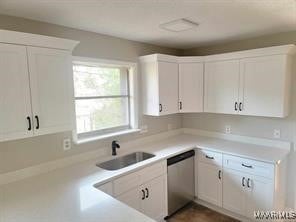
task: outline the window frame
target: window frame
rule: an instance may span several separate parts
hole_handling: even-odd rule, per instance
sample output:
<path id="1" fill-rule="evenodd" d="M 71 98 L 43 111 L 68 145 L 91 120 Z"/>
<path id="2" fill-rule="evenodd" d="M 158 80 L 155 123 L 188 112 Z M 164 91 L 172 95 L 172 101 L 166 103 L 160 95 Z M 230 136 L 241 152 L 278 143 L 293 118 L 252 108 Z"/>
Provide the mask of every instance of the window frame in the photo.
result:
<path id="1" fill-rule="evenodd" d="M 79 143 L 102 139 L 107 138 L 118 134 L 119 135 L 130 133 L 138 132 L 138 98 L 137 85 L 138 81 L 137 76 L 137 63 L 128 62 L 115 60 L 110 60 L 82 57 L 72 56 L 72 69 L 75 64 L 80 65 L 93 66 L 110 67 L 123 68 L 127 68 L 127 95 L 103 96 L 95 96 L 75 97 L 74 88 L 74 73 L 72 70 L 73 84 L 73 108 L 74 112 L 73 119 L 73 138 L 74 142 Z M 128 116 L 129 124 L 120 126 L 112 127 L 104 129 L 91 131 L 82 133 L 77 133 L 76 118 L 76 113 L 75 104 L 76 100 L 81 99 L 85 100 L 90 99 L 97 99 L 110 98 L 128 98 Z"/>

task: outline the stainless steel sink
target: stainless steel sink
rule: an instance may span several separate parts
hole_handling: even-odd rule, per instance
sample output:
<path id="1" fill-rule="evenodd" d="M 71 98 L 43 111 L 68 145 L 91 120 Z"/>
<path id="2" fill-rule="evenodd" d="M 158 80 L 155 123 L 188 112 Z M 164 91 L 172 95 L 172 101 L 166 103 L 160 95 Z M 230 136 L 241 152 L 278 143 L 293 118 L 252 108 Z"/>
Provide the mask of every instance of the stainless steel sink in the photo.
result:
<path id="1" fill-rule="evenodd" d="M 155 155 L 149 153 L 141 152 L 135 152 L 121 157 L 97 164 L 95 165 L 106 170 L 111 170 L 109 171 L 116 170 L 117 170 L 134 164 L 148 159 L 154 157 Z"/>

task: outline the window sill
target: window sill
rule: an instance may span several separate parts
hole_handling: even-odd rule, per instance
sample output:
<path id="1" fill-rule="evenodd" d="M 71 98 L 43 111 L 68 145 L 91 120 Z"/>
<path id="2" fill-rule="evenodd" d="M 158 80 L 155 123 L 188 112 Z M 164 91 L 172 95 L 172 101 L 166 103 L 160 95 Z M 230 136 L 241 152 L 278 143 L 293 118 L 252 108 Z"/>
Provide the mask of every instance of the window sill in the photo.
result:
<path id="1" fill-rule="evenodd" d="M 76 140 L 75 143 L 76 144 L 82 144 L 90 142 L 97 141 L 110 138 L 116 136 L 126 135 L 129 134 L 136 133 L 142 131 L 139 129 L 127 129 L 129 130 L 124 130 L 112 133 L 90 137 Z"/>

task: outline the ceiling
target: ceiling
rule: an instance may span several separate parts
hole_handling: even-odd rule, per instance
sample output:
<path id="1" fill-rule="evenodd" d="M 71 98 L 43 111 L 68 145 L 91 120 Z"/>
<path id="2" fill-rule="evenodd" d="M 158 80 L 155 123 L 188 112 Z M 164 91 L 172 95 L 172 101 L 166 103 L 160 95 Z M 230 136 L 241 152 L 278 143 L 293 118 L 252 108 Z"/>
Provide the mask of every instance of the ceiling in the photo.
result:
<path id="1" fill-rule="evenodd" d="M 94 32 L 105 34 L 132 40 L 170 47 L 183 49 L 227 41 L 248 38 L 262 35 L 296 30 L 296 0 L 0 0 L 0 14 L 4 14 L 27 18 Z M 182 32 L 171 32 L 159 28 L 160 24 L 169 22 L 181 18 L 185 18 L 200 24 L 198 27 L 193 29 Z"/>

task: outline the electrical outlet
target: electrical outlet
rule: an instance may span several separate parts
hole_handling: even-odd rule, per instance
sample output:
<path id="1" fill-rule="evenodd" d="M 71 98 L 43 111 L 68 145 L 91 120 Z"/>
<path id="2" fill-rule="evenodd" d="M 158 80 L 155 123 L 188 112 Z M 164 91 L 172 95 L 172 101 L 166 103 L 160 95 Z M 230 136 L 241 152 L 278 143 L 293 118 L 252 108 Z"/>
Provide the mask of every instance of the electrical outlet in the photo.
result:
<path id="1" fill-rule="evenodd" d="M 231 126 L 230 125 L 226 125 L 225 128 L 225 132 L 226 134 L 230 134 L 231 132 Z"/>
<path id="2" fill-rule="evenodd" d="M 149 132 L 148 131 L 148 126 L 146 125 L 142 125 L 141 128 L 140 134 L 141 132 L 141 134 Z"/>
<path id="3" fill-rule="evenodd" d="M 168 130 L 172 130 L 173 129 L 173 125 L 172 124 L 168 124 Z"/>
<path id="4" fill-rule="evenodd" d="M 273 133 L 273 137 L 278 139 L 279 138 L 281 137 L 281 131 L 278 129 L 274 129 Z"/>
<path id="5" fill-rule="evenodd" d="M 68 138 L 67 138 L 63 140 L 63 148 L 66 152 L 66 150 L 70 150 L 71 148 L 71 140 Z"/>

